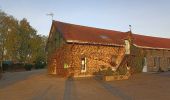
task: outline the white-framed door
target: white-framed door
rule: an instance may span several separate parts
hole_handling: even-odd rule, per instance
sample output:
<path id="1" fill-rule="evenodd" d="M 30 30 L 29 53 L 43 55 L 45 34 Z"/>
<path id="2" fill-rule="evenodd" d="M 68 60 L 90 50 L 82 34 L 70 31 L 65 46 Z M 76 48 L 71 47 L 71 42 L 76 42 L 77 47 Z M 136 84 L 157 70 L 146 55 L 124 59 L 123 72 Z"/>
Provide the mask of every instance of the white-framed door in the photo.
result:
<path id="1" fill-rule="evenodd" d="M 144 64 L 142 72 L 147 72 L 148 71 L 147 66 L 147 59 L 148 58 L 144 57 Z"/>

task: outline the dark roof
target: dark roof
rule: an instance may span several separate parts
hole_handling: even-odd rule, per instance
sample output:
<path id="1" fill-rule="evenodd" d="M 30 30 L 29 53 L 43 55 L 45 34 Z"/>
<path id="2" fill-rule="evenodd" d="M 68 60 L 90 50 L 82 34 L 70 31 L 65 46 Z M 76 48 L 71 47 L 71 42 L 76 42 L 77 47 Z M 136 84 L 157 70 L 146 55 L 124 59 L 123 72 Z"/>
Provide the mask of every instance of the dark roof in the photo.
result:
<path id="1" fill-rule="evenodd" d="M 102 29 L 90 27 L 78 25 L 71 24 L 57 21 L 53 21 L 53 24 L 63 36 L 67 43 L 68 42 L 79 43 L 96 44 L 108 45 L 123 46 L 124 44 L 124 39 L 127 38 L 128 34 L 127 32 L 123 32 L 111 30 Z M 133 34 L 134 44 L 137 46 L 145 48 L 163 49 L 170 49 L 170 39 L 166 38 L 160 38 L 156 37 L 146 36 L 141 35 Z"/>

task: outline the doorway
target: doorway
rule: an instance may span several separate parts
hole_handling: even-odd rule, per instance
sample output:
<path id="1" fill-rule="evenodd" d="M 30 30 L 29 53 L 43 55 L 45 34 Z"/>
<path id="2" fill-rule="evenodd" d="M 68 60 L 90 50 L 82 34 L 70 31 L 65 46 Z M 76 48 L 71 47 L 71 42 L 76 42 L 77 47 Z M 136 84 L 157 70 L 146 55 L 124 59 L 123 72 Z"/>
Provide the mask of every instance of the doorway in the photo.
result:
<path id="1" fill-rule="evenodd" d="M 143 68 L 142 72 L 147 72 L 147 59 L 148 58 L 144 57 L 144 61 Z"/>

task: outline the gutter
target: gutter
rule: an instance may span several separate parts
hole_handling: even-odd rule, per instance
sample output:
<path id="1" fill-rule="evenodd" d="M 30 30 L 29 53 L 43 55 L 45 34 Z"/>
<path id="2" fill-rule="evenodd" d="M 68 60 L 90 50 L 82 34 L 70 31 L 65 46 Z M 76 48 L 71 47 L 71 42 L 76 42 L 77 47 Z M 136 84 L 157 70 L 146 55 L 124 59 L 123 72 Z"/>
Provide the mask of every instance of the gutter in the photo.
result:
<path id="1" fill-rule="evenodd" d="M 132 44 L 135 46 L 139 48 L 149 49 L 162 50 L 170 50 L 170 49 L 166 48 L 157 48 L 144 46 L 140 46 L 136 44 Z"/>
<path id="2" fill-rule="evenodd" d="M 88 44 L 99 45 L 103 45 L 114 46 L 118 46 L 123 47 L 125 45 L 114 44 L 110 43 L 106 44 L 108 43 L 101 43 L 91 42 L 87 42 L 76 40 L 66 40 L 67 43 L 75 43 L 84 44 Z"/>

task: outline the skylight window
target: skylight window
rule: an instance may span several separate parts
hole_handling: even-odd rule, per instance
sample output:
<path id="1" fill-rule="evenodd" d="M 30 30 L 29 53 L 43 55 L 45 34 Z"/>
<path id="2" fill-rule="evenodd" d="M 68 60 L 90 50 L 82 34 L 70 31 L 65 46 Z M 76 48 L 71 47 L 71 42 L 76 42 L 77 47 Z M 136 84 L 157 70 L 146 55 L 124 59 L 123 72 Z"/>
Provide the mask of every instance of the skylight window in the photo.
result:
<path id="1" fill-rule="evenodd" d="M 109 39 L 109 37 L 104 35 L 100 35 L 101 38 L 104 39 Z"/>

